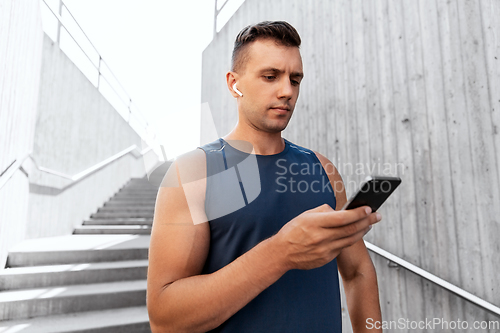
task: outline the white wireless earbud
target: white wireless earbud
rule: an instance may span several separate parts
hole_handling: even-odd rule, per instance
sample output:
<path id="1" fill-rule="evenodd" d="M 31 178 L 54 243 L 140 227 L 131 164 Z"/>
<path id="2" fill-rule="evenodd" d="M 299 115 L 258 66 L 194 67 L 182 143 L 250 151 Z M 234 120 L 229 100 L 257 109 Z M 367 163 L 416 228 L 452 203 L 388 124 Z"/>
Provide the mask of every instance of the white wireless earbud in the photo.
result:
<path id="1" fill-rule="evenodd" d="M 244 95 L 237 89 L 236 84 L 235 82 L 232 87 L 235 92 L 241 97 Z"/>

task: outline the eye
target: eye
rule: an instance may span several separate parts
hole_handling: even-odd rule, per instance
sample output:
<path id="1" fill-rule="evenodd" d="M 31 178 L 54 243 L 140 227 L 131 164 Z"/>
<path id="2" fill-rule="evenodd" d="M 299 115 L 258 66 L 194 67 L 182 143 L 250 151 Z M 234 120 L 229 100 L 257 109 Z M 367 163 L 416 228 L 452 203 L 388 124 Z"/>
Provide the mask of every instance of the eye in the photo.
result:
<path id="1" fill-rule="evenodd" d="M 275 79 L 277 77 L 273 76 L 264 76 L 266 79 L 270 81 Z"/>
<path id="2" fill-rule="evenodd" d="M 301 83 L 300 82 L 295 80 L 291 80 L 292 85 L 297 86 Z"/>

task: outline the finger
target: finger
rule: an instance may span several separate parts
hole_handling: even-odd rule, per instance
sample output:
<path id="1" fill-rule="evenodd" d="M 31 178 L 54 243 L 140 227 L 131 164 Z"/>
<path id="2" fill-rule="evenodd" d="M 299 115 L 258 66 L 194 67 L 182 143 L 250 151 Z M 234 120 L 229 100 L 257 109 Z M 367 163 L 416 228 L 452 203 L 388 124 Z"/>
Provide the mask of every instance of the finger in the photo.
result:
<path id="1" fill-rule="evenodd" d="M 347 238 L 357 234 L 360 232 L 366 231 L 368 228 L 372 223 L 373 218 L 372 216 L 368 216 L 364 218 L 355 222 L 334 229 L 334 235 L 331 235 L 335 238 L 334 239 L 338 240 L 343 238 Z"/>
<path id="2" fill-rule="evenodd" d="M 331 249 L 334 251 L 337 251 L 339 247 L 340 248 L 342 249 L 350 246 L 362 239 L 365 234 L 369 229 L 368 228 L 362 229 L 358 232 L 350 236 L 343 238 L 337 240 L 335 246 L 336 244 L 335 249 Z"/>
<path id="3" fill-rule="evenodd" d="M 371 213 L 371 208 L 368 206 L 362 206 L 352 210 L 336 211 L 317 212 L 317 217 L 316 215 L 318 225 L 325 228 L 332 227 L 341 227 L 362 219 L 370 215 Z"/>
<path id="4" fill-rule="evenodd" d="M 333 241 L 349 237 L 363 231 L 367 232 L 369 227 L 373 224 L 377 223 L 379 214 L 373 213 L 364 218 L 346 225 L 341 226 L 334 228 L 323 228 L 324 233 L 328 233 L 324 235 L 330 242 Z"/>

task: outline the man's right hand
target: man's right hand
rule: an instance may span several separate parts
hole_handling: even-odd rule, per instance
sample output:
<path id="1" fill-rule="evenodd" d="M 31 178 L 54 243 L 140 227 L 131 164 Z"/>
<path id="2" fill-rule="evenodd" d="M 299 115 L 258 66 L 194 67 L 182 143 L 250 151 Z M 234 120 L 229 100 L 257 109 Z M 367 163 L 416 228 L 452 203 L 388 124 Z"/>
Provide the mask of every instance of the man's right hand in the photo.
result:
<path id="1" fill-rule="evenodd" d="M 284 225 L 278 233 L 271 238 L 274 243 L 280 249 L 279 253 L 284 255 L 284 264 L 287 269 L 301 269 L 305 270 L 320 267 L 328 263 L 338 256 L 343 249 L 352 245 L 361 239 L 371 226 L 381 220 L 380 213 L 371 213 L 371 208 L 367 206 L 360 207 L 352 210 L 335 211 L 329 205 L 324 204 L 299 215 Z"/>

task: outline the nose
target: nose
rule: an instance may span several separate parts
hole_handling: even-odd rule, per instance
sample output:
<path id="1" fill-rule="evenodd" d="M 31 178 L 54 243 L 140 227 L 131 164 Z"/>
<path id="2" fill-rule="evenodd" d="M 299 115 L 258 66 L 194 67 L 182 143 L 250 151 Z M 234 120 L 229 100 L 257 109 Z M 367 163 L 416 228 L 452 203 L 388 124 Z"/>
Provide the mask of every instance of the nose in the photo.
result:
<path id="1" fill-rule="evenodd" d="M 278 93 L 278 98 L 281 99 L 283 98 L 288 100 L 292 98 L 293 94 L 293 87 L 289 78 L 285 77 L 281 80 Z"/>

